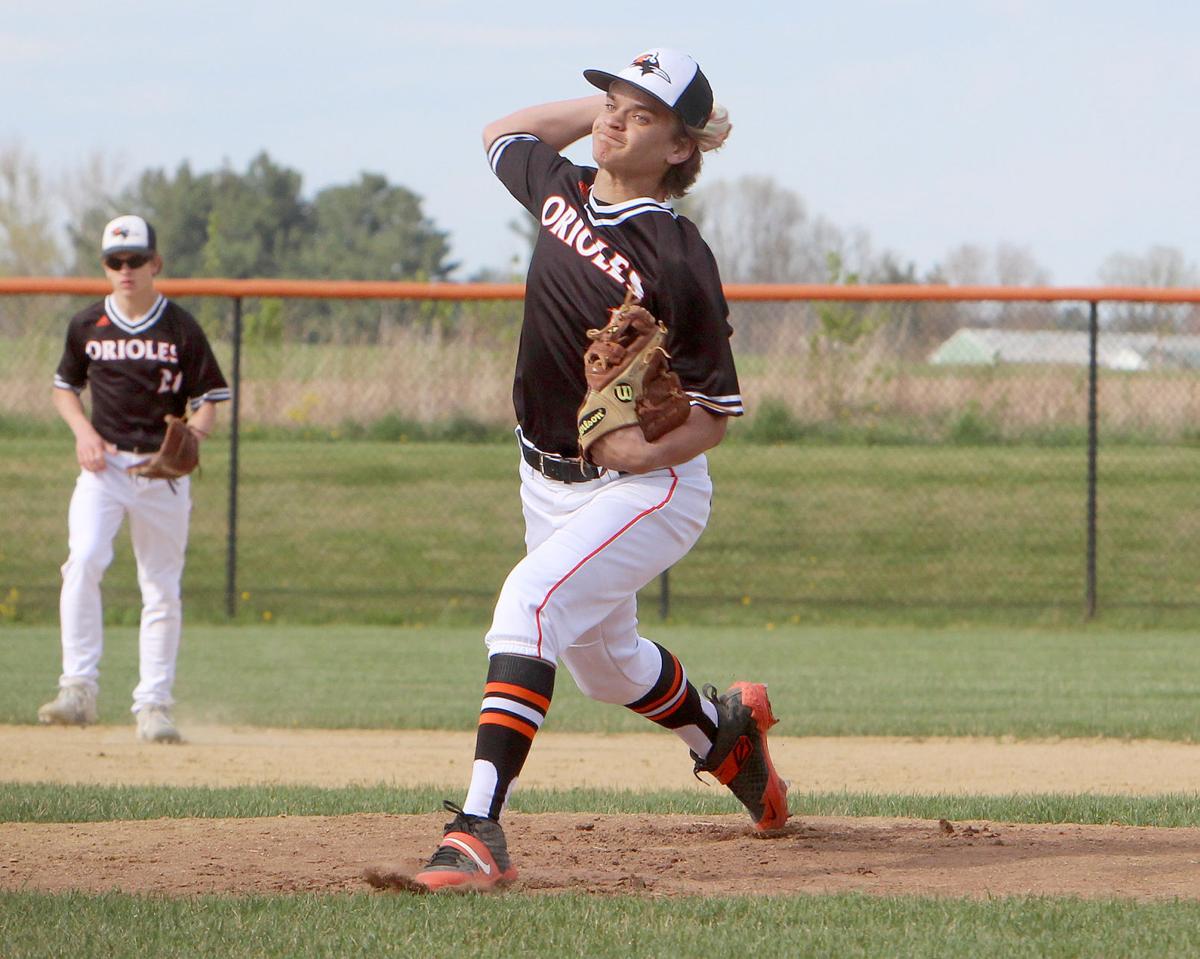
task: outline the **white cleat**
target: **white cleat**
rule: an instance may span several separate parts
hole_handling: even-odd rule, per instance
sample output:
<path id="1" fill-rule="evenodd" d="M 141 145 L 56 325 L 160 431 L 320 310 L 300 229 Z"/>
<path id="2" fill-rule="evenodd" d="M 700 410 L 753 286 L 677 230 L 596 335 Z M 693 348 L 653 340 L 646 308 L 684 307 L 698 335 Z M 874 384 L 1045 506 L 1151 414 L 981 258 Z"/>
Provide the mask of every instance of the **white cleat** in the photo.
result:
<path id="1" fill-rule="evenodd" d="M 84 725 L 95 723 L 98 717 L 95 689 L 79 684 L 71 684 L 61 687 L 55 700 L 41 706 L 38 711 L 38 722 L 42 724 L 69 725 Z"/>
<path id="2" fill-rule="evenodd" d="M 168 707 L 157 705 L 149 705 L 137 710 L 137 736 L 140 741 L 159 743 L 180 743 L 182 740 Z"/>

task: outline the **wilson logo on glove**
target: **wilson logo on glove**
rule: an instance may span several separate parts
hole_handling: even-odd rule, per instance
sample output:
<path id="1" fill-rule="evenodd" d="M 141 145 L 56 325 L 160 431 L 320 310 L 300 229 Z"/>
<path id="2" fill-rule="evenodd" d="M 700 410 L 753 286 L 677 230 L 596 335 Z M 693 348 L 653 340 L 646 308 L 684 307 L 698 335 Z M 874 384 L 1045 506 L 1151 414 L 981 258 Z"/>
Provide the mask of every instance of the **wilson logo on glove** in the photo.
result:
<path id="1" fill-rule="evenodd" d="M 606 414 L 606 410 L 602 407 L 590 412 L 579 424 L 579 435 L 582 437 L 603 420 Z"/>

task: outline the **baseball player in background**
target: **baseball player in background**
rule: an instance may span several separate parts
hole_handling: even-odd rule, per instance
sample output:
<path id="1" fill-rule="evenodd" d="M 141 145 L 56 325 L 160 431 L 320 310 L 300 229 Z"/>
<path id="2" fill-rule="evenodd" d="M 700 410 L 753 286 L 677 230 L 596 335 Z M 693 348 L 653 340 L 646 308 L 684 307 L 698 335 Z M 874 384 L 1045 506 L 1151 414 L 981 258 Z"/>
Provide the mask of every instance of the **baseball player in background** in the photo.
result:
<path id="1" fill-rule="evenodd" d="M 39 722 L 49 724 L 88 724 L 96 721 L 99 666 L 103 645 L 102 578 L 113 557 L 113 542 L 124 518 L 128 516 L 143 603 L 139 636 L 140 681 L 132 694 L 139 739 L 149 742 L 180 742 L 172 714 L 172 692 L 181 633 L 181 585 L 191 505 L 189 477 L 172 480 L 139 478 L 127 472 L 161 447 L 168 415 L 184 416 L 190 408 L 189 429 L 202 441 L 212 431 L 217 403 L 230 398 L 230 391 L 202 329 L 192 315 L 156 291 L 155 279 L 163 267 L 153 227 L 139 215 L 121 215 L 105 225 L 101 243 L 102 264 L 113 293 L 74 316 L 69 323 L 64 350 L 54 380 L 53 405 L 74 434 L 76 458 L 81 468 L 69 506 L 69 556 L 62 569 L 60 608 L 63 667 L 57 698 L 38 709 Z M 91 417 L 85 413 L 80 393 L 91 386 Z"/>
<path id="2" fill-rule="evenodd" d="M 486 889 L 515 878 L 499 819 L 550 704 L 560 660 L 586 696 L 626 707 L 677 734 L 691 751 L 695 772 L 709 772 L 745 805 L 757 830 L 777 830 L 788 818 L 786 791 L 767 754 L 766 729 L 775 722 L 763 684 L 737 683 L 723 695 L 708 685 L 701 696 L 674 653 L 639 635 L 635 593 L 689 552 L 707 524 L 712 489 L 704 453 L 723 439 L 728 419 L 744 412 L 730 343 L 731 329 L 716 262 L 694 224 L 674 212 L 668 200 L 684 195 L 699 175 L 702 154 L 723 144 L 731 128 L 727 111 L 715 105 L 708 81 L 691 56 L 655 47 L 615 74 L 592 69 L 583 75 L 604 94 L 528 107 L 486 126 L 483 137 L 491 168 L 508 190 L 540 223 L 527 280 L 514 390 L 527 554 L 505 581 L 486 640 L 489 659 L 470 785 L 462 806 L 444 804 L 455 815 L 427 866 L 410 877 L 375 868 L 365 875 L 373 885 L 417 890 Z M 586 390 L 583 362 L 592 329 L 622 303 L 628 291 L 668 329 L 666 350 L 691 403 L 684 424 L 652 443 L 631 426 L 603 435 L 582 458 L 577 412 Z M 559 152 L 589 133 L 595 167 L 574 165 Z"/>

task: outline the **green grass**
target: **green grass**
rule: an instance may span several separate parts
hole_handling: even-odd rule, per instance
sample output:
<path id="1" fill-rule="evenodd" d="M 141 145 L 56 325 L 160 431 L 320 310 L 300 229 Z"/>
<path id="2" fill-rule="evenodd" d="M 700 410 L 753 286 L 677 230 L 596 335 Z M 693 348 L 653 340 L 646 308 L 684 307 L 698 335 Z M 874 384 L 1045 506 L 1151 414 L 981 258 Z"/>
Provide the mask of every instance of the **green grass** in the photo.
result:
<path id="1" fill-rule="evenodd" d="M 334 788 L 287 785 L 228 787 L 141 786 L 44 783 L 0 784 L 0 822 L 94 822 L 167 818 L 245 818 L 279 816 L 336 816 L 356 813 L 419 814 L 440 810 L 442 798 L 459 796 L 462 783 L 437 787 L 358 786 Z M 873 816 L 1010 823 L 1079 823 L 1166 827 L 1200 827 L 1200 793 L 1132 797 L 1084 794 L 1049 794 L 982 796 L 944 795 L 925 796 L 860 793 L 816 793 L 793 790 L 788 795 L 793 816 Z M 728 792 L 600 790 L 579 788 L 564 790 L 518 790 L 510 805 L 514 812 L 580 812 L 610 814 L 679 814 L 701 816 L 742 813 L 742 809 Z"/>
<path id="2" fill-rule="evenodd" d="M 76 956 L 131 957 L 345 957 L 360 956 L 493 957 L 498 955 L 585 956 L 594 959 L 645 957 L 752 956 L 762 959 L 817 957 L 989 957 L 1036 956 L 1052 959 L 1083 956 L 1162 957 L 1195 955 L 1200 948 L 1200 903 L 1024 898 L 976 901 L 838 895 L 828 896 L 651 899 L 573 895 L 531 897 L 518 893 L 481 897 L 413 897 L 371 894 L 320 896 L 158 898 L 110 893 L 101 895 L 0 893 L 0 952 L 8 959 L 65 954 Z"/>
<path id="3" fill-rule="evenodd" d="M 1200 452 L 1183 446 L 1109 449 L 1101 459 L 1100 621 L 1083 627 L 1083 463 L 1079 449 L 766 446 L 730 443 L 713 455 L 717 510 L 701 545 L 671 574 L 672 623 L 656 623 L 657 586 L 643 596 L 643 631 L 678 652 L 696 683 L 751 675 L 769 680 L 783 734 L 1109 736 L 1196 741 L 1200 653 L 1195 569 L 1200 568 Z M 473 728 L 484 667 L 482 637 L 495 591 L 522 547 L 513 458 L 507 445 L 385 442 L 318 443 L 266 437 L 244 446 L 237 626 L 220 626 L 224 611 L 225 451 L 213 446 L 199 480 L 185 588 L 188 620 L 177 688 L 180 719 L 308 727 Z M 370 895 L 166 899 L 121 895 L 2 893 L 0 897 L 0 955 L 114 956 L 496 955 L 523 952 L 593 956 L 1168 956 L 1200 953 L 1198 904 L 1017 898 L 983 902 L 841 896 L 717 900 L 524 896 L 439 900 Z M 32 436 L 9 440 L 0 470 L 0 722 L 29 722 L 58 674 L 57 568 L 65 556 L 65 512 L 75 471 L 64 436 Z M 0 818 L 12 821 L 430 811 L 444 794 L 436 789 L 266 787 L 203 789 L 0 785 Z M 1200 824 L 1197 796 L 882 796 L 793 793 L 799 814 L 887 815 L 1022 822 L 1112 822 L 1166 826 Z M 129 723 L 128 695 L 136 680 L 136 587 L 125 535 L 105 587 L 110 628 L 103 670 L 102 721 Z M 519 791 L 515 809 L 734 812 L 724 794 Z M 644 730 L 644 720 L 583 698 L 562 674 L 547 730 Z"/>
<path id="4" fill-rule="evenodd" d="M 1081 448 L 762 445 L 729 442 L 711 456 L 716 489 L 713 517 L 698 546 L 670 573 L 670 619 L 687 624 L 982 624 L 1066 626 L 1082 621 L 1085 597 L 1085 462 Z M 509 443 L 308 442 L 275 438 L 246 442 L 241 451 L 235 621 L 338 622 L 457 626 L 486 624 L 503 578 L 523 552 L 514 451 Z M 1158 446 L 1107 448 L 1100 460 L 1098 571 L 1099 620 L 1112 627 L 1200 627 L 1195 571 L 1200 568 L 1200 448 Z M 60 566 L 66 555 L 66 510 L 76 470 L 67 435 L 7 438 L 0 473 L 0 622 L 53 623 L 56 618 Z M 221 622 L 226 617 L 228 448 L 219 442 L 207 445 L 203 473 L 193 483 L 195 506 L 184 588 L 191 622 Z M 122 532 L 106 583 L 106 615 L 113 624 L 136 623 L 140 605 L 127 533 Z M 657 618 L 661 584 L 655 581 L 642 593 L 643 618 Z"/>
<path id="5" fill-rule="evenodd" d="M 722 688 L 734 679 L 751 677 L 768 681 L 783 735 L 845 735 L 1075 737 L 1098 736 L 1193 741 L 1200 739 L 1200 645 L 1191 632 L 1158 630 L 945 628 L 741 627 L 643 626 L 643 632 L 679 655 L 696 685 L 711 682 Z M 327 728 L 474 729 L 485 668 L 481 629 L 290 626 L 188 627 L 181 651 L 176 692 L 180 721 Z M 0 644 L 0 722 L 32 722 L 38 705 L 52 694 L 60 667 L 58 635 L 49 627 L 8 627 Z M 546 729 L 564 731 L 645 731 L 648 725 L 630 711 L 583 698 L 565 669 L 560 671 Z M 136 634 L 132 628 L 109 630 L 102 670 L 101 721 L 130 723 L 129 694 L 136 682 Z"/>

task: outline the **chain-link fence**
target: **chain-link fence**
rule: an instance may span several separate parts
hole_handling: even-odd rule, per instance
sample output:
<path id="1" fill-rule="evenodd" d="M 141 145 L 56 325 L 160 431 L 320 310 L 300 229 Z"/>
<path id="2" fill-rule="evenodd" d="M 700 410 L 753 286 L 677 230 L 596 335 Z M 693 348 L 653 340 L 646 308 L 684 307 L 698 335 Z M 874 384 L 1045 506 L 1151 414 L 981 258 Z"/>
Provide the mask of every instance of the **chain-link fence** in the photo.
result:
<path id="1" fill-rule="evenodd" d="M 1130 625 L 1200 623 L 1200 384 L 1200 292 L 1142 291 L 1176 303 L 1106 299 L 1104 290 L 1068 299 L 1015 300 L 942 301 L 850 288 L 821 294 L 885 299 L 820 299 L 808 290 L 730 289 L 734 345 L 747 413 L 710 457 L 717 492 L 710 527 L 691 554 L 643 595 L 643 616 L 666 614 L 685 622 L 1074 622 L 1091 615 Z M 348 299 L 191 297 L 167 289 L 202 320 L 230 380 L 237 374 L 236 412 L 227 403 L 193 486 L 194 510 L 185 591 L 189 619 L 450 624 L 486 622 L 496 591 L 523 548 L 510 394 L 521 303 L 511 298 Z M 66 542 L 66 508 L 76 470 L 70 434 L 51 412 L 50 391 L 67 318 L 92 298 L 0 296 L 0 428 L 5 438 L 0 477 L 0 620 L 53 621 Z M 104 584 L 109 619 L 136 622 L 139 599 L 127 539 Z"/>

